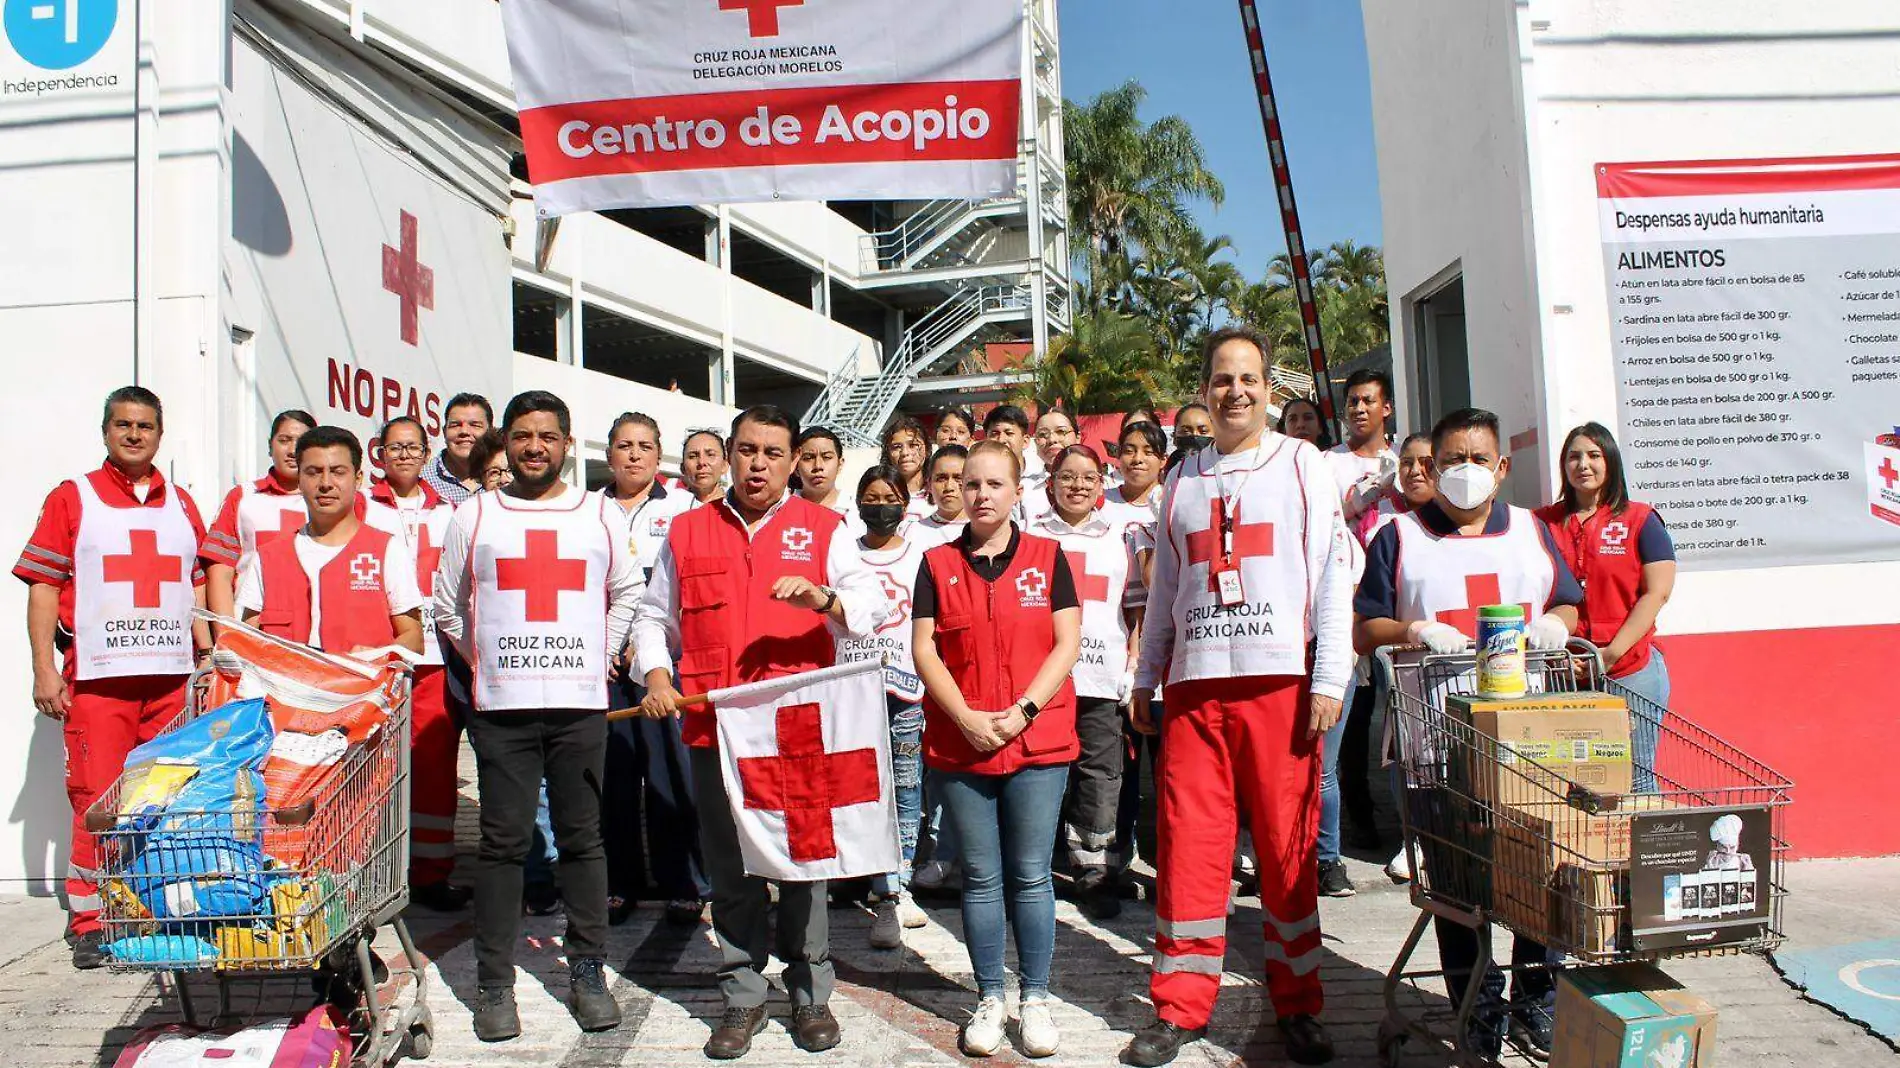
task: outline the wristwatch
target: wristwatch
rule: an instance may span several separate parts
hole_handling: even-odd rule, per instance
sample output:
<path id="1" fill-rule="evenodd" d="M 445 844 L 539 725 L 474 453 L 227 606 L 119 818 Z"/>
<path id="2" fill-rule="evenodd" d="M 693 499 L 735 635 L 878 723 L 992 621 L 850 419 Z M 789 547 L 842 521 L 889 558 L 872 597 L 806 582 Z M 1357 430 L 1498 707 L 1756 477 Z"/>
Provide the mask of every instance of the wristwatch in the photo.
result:
<path id="1" fill-rule="evenodd" d="M 821 614 L 829 613 L 832 608 L 836 603 L 837 599 L 837 593 L 835 589 L 827 586 L 819 586 L 820 591 L 824 593 L 826 598 L 824 604 L 816 610 Z"/>
<path id="2" fill-rule="evenodd" d="M 1041 709 L 1038 704 L 1026 696 L 1025 696 L 1019 699 L 1018 704 L 1021 708 L 1025 717 L 1026 721 L 1033 723 L 1040 713 Z"/>

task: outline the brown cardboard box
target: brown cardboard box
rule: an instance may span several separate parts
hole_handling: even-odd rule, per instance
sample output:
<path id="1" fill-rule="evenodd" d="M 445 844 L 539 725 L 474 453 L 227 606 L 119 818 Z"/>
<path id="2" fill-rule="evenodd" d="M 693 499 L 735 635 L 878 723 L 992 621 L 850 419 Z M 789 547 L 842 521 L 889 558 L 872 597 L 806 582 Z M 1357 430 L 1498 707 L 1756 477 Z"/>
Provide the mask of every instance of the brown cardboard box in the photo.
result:
<path id="1" fill-rule="evenodd" d="M 1554 929 L 1552 940 L 1577 956 L 1587 959 L 1604 959 L 1629 950 L 1633 942 L 1629 890 L 1629 861 L 1610 864 L 1561 864 L 1554 876 L 1550 893 L 1550 920 Z"/>
<path id="2" fill-rule="evenodd" d="M 1564 804 L 1538 804 L 1504 807 L 1495 819 L 1493 912 L 1522 933 L 1547 935 L 1547 940 L 1587 957 L 1607 954 L 1628 941 L 1627 883 L 1633 813 L 1672 807 L 1657 795 L 1624 795 L 1615 810 L 1592 814 Z"/>
<path id="3" fill-rule="evenodd" d="M 1479 737 L 1452 766 L 1452 779 L 1478 801 L 1490 805 L 1551 803 L 1563 799 L 1574 782 L 1600 794 L 1629 794 L 1633 780 L 1628 707 L 1622 699 L 1593 690 L 1504 700 L 1452 694 L 1445 699 L 1450 719 L 1469 725 Z"/>
<path id="4" fill-rule="evenodd" d="M 1717 1011 L 1652 965 L 1639 963 L 1566 969 L 1558 973 L 1554 1045 L 1548 1068 L 1697 1068 L 1713 1068 Z"/>

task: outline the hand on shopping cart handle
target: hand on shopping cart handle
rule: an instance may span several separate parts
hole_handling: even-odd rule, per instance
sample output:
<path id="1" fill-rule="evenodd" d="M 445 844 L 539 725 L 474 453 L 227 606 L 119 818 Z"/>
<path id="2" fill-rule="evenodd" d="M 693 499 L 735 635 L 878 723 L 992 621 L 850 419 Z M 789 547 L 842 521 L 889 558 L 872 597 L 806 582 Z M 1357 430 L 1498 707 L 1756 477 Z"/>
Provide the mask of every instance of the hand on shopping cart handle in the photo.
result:
<path id="1" fill-rule="evenodd" d="M 1407 637 L 1411 644 L 1424 645 L 1434 653 L 1443 655 L 1462 652 L 1473 644 L 1473 640 L 1449 624 L 1433 621 L 1415 621 L 1409 627 Z"/>
<path id="2" fill-rule="evenodd" d="M 1343 712 L 1343 701 L 1339 698 L 1316 694 L 1310 696 L 1310 714 L 1307 738 L 1316 738 L 1328 731 L 1337 723 Z"/>

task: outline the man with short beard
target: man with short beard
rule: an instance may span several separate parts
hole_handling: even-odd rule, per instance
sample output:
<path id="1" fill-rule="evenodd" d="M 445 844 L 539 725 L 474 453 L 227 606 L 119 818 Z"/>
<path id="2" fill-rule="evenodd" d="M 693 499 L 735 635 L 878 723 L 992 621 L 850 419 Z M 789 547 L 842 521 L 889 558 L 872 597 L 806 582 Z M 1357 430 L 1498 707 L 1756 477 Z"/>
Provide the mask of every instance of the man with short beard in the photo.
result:
<path id="1" fill-rule="evenodd" d="M 495 1042 L 519 1036 L 513 961 L 522 909 L 522 867 L 531 839 L 541 783 L 545 776 L 567 907 L 568 1006 L 584 1031 L 617 1027 L 621 1016 L 603 976 L 608 892 L 600 821 L 610 655 L 625 639 L 644 583 L 627 545 L 624 523 L 607 512 L 610 502 L 560 480 L 572 443 L 570 411 L 557 396 L 531 390 L 509 401 L 502 427 L 513 480 L 505 489 L 476 495 L 457 510 L 445 540 L 435 588 L 437 625 L 474 668 L 474 714 L 468 726 L 482 800 L 480 861 L 475 896 L 478 993 L 473 1022 L 478 1039 Z"/>

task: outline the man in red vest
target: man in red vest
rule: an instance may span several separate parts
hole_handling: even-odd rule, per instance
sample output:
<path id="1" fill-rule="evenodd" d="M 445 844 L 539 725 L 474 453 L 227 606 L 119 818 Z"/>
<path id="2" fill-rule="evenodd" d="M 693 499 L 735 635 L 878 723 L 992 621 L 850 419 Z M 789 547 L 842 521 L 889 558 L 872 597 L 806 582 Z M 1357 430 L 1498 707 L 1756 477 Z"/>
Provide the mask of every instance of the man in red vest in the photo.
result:
<path id="1" fill-rule="evenodd" d="M 85 811 L 122 771 L 128 751 L 152 737 L 182 708 L 186 682 L 196 657 L 210 647 L 208 630 L 191 619 L 192 608 L 203 605 L 205 576 L 193 561 L 205 528 L 195 504 L 184 490 L 168 483 L 153 464 L 163 430 L 160 398 L 144 388 L 129 385 L 107 395 L 101 427 L 108 458 L 100 468 L 56 487 L 46 498 L 37 524 L 13 571 L 28 586 L 27 628 L 32 652 L 34 704 L 41 714 L 62 723 L 65 744 L 67 792 L 74 816 L 66 884 L 73 965 L 84 970 L 103 964 L 93 837 L 81 822 Z"/>
<path id="2" fill-rule="evenodd" d="M 337 654 L 399 646 L 419 655 L 422 647 L 421 594 L 416 581 L 413 553 L 403 540 L 360 520 L 356 513 L 356 489 L 363 454 L 355 435 L 339 427 L 319 426 L 302 435 L 296 446 L 299 488 L 308 510 L 309 523 L 294 536 L 263 545 L 239 575 L 235 600 L 244 620 L 271 634 Z"/>
<path id="3" fill-rule="evenodd" d="M 724 497 L 676 517 L 657 559 L 633 628 L 634 657 L 649 690 L 642 711 L 653 718 L 679 715 L 680 689 L 692 694 L 804 672 L 833 664 L 837 636 L 868 637 L 889 613 L 888 602 L 876 578 L 852 547 L 840 514 L 787 492 L 799 428 L 795 419 L 774 405 L 750 407 L 734 420 L 728 451 L 734 486 Z M 703 1050 L 710 1059 L 741 1058 L 765 1025 L 768 985 L 763 972 L 773 951 L 785 962 L 795 1041 L 809 1053 L 830 1049 L 840 1042 L 840 1029 L 827 1004 L 835 980 L 828 947 L 827 883 L 780 883 L 777 944 L 767 938 L 770 902 L 766 880 L 747 875 L 723 779 L 713 709 L 695 707 L 684 712 L 683 737 L 690 750 L 702 849 L 711 890 L 713 926 L 724 957 L 719 979 L 727 1008 Z M 678 649 L 679 689 L 675 689 L 673 649 Z M 886 715 L 882 704 L 865 714 Z"/>

